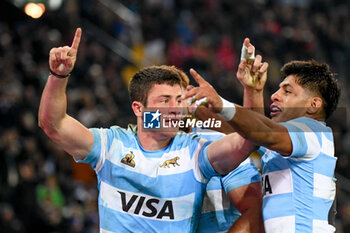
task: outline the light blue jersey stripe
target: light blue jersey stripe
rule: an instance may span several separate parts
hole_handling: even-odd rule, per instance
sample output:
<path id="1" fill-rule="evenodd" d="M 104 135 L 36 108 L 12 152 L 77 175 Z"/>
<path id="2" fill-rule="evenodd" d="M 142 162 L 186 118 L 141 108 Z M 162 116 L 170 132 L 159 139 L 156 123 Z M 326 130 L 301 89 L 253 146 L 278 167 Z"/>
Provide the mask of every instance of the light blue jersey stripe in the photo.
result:
<path id="1" fill-rule="evenodd" d="M 230 192 L 232 190 L 252 183 L 261 182 L 261 176 L 255 166 L 250 162 L 249 163 L 243 164 L 238 167 L 234 170 L 224 177 L 223 176 L 222 181 L 226 193 Z"/>
<path id="2" fill-rule="evenodd" d="M 329 200 L 321 198 L 315 197 L 314 200 L 315 210 L 315 214 L 314 212 L 315 219 L 324 220 L 328 220 L 328 212 L 333 203 L 334 200 Z"/>
<path id="3" fill-rule="evenodd" d="M 291 203 L 292 201 L 292 196 L 291 192 L 286 194 L 282 194 L 274 196 L 266 197 L 264 197 L 263 204 L 263 213 L 264 219 L 265 221 L 269 219 L 278 217 L 294 215 L 295 211 L 292 205 L 288 205 L 286 204 L 286 200 L 290 200 Z"/>
<path id="4" fill-rule="evenodd" d="M 332 133 L 330 128 L 323 123 L 306 117 L 302 117 L 281 124 L 287 128 L 292 143 L 293 149 L 291 156 L 283 156 L 273 151 L 263 148 L 259 149 L 260 153 L 264 153 L 262 159 L 265 194 L 263 201 L 263 216 L 267 233 L 277 233 L 286 227 L 293 229 L 298 233 L 315 232 L 315 229 L 328 229 L 327 219 L 329 211 L 334 199 L 335 194 L 334 173 L 336 162 L 336 157 L 334 157 L 334 146 Z M 289 223 L 294 225 L 285 226 L 286 222 L 282 220 L 287 216 L 290 216 Z"/>
<path id="5" fill-rule="evenodd" d="M 334 168 L 336 165 L 336 158 L 334 157 L 332 157 L 323 153 L 320 153 L 320 154 L 315 160 L 314 172 L 317 173 L 322 174 L 329 177 L 333 177 L 334 175 L 334 170 L 329 168 Z"/>
<path id="6" fill-rule="evenodd" d="M 96 167 L 96 165 L 100 157 L 99 153 L 101 150 L 101 138 L 99 132 L 95 130 L 90 130 L 93 134 L 94 138 L 94 142 L 93 146 L 91 150 L 84 160 L 78 161 L 76 162 L 81 162 L 86 163 L 91 165 L 94 170 Z"/>
<path id="7" fill-rule="evenodd" d="M 290 160 L 288 160 L 288 158 L 280 156 L 278 153 L 273 151 L 267 150 L 264 155 L 264 159 L 262 161 L 262 166 L 264 169 L 264 173 L 267 173 L 281 170 L 288 169 L 290 166 Z M 265 166 L 268 162 L 269 166 Z"/>
<path id="8" fill-rule="evenodd" d="M 225 193 L 227 193 L 232 190 L 249 184 L 261 181 L 261 176 L 256 168 L 253 164 L 250 159 L 248 159 L 242 163 L 233 171 L 222 178 L 221 176 L 213 176 L 209 181 L 207 185 L 207 191 L 206 198 L 204 198 L 203 208 L 205 212 L 202 213 L 197 231 L 197 233 L 211 233 L 228 231 L 233 224 L 242 214 L 231 204 Z M 201 138 L 204 138 L 213 141 L 222 138 L 224 134 L 213 131 L 206 130 L 205 132 L 197 132 Z"/>
<path id="9" fill-rule="evenodd" d="M 113 232 L 122 233 L 128 232 L 133 233 L 137 232 L 148 233 L 164 233 L 183 232 L 191 229 L 190 219 L 176 222 L 169 224 L 169 222 L 160 222 L 156 220 L 145 220 L 141 218 L 135 218 L 131 215 L 108 209 L 100 205 L 99 204 L 100 214 L 101 218 L 109 219 L 111 221 L 102 221 L 100 227 L 105 230 Z M 118 221 L 115 220 L 118 219 Z"/>
<path id="10" fill-rule="evenodd" d="M 232 225 L 241 215 L 241 213 L 233 207 L 232 207 L 228 210 L 219 210 L 215 212 L 203 213 L 201 216 L 200 223 L 198 228 L 196 232 L 199 233 L 211 233 L 227 231 Z"/>
<path id="11" fill-rule="evenodd" d="M 199 188 L 202 188 L 206 185 L 197 181 L 194 176 L 193 171 L 189 171 L 182 173 L 171 175 L 158 176 L 154 178 L 134 172 L 125 169 L 117 166 L 113 164 L 107 160 L 104 165 L 104 169 L 103 169 L 97 174 L 100 178 L 99 180 L 107 183 L 111 185 L 118 184 L 118 187 L 124 190 L 143 193 L 143 190 L 140 188 L 147 187 L 147 191 L 149 195 L 159 196 L 166 197 L 172 197 L 175 195 L 181 196 L 186 195 L 195 191 Z M 172 189 L 161 189 L 158 187 L 168 186 L 170 180 L 174 181 L 171 184 Z M 138 179 L 142 179 L 142 184 L 134 183 L 128 181 L 137 181 Z"/>
<path id="12" fill-rule="evenodd" d="M 117 127 L 112 127 L 108 129 L 90 129 L 94 136 L 94 144 L 90 152 L 83 162 L 91 164 L 97 174 L 99 191 L 99 210 L 101 231 L 120 232 L 136 231 L 145 232 L 194 232 L 197 226 L 201 212 L 202 200 L 204 195 L 207 179 L 216 174 L 208 160 L 205 150 L 208 144 L 196 134 L 188 134 L 178 133 L 167 147 L 156 151 L 150 151 L 144 150 L 138 141 L 136 131 L 127 130 Z"/>

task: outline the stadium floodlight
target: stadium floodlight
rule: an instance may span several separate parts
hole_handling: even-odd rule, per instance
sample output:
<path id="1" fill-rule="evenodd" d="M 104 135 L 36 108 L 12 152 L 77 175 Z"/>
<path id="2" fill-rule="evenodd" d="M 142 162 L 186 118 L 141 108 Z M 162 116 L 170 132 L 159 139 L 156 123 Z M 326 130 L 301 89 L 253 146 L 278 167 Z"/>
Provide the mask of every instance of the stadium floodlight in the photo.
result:
<path id="1" fill-rule="evenodd" d="M 63 4 L 63 0 L 10 0 L 16 7 L 21 8 L 29 4 L 30 3 L 41 4 L 45 5 L 45 6 L 48 10 L 55 11 L 61 8 L 62 4 Z"/>
<path id="2" fill-rule="evenodd" d="M 37 19 L 41 17 L 45 11 L 46 9 L 44 4 L 40 3 L 37 4 L 37 3 L 30 2 L 26 4 L 24 8 L 24 12 L 29 16 L 35 19 Z"/>

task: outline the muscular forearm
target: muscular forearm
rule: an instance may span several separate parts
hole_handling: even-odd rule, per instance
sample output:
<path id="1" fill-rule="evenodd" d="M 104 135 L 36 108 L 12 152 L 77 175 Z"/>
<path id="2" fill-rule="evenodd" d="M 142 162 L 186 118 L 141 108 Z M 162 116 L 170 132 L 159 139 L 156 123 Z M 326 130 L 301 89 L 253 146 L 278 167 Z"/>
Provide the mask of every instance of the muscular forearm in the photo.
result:
<path id="1" fill-rule="evenodd" d="M 232 203 L 238 211 L 240 211 L 241 215 L 234 223 L 231 228 L 229 232 L 234 233 L 260 233 L 264 231 L 262 215 L 262 199 L 261 182 L 257 182 L 249 184 L 231 190 L 227 193 Z M 224 184 L 228 184 L 225 182 L 224 180 Z"/>
<path id="2" fill-rule="evenodd" d="M 236 112 L 235 116 L 231 119 L 230 123 L 233 128 L 243 137 L 251 141 L 259 146 L 263 146 L 276 151 L 284 155 L 289 155 L 292 150 L 292 146 L 288 132 L 286 128 L 282 125 L 271 120 L 263 115 L 248 109 L 243 108 L 236 104 Z"/>
<path id="3" fill-rule="evenodd" d="M 39 110 L 39 125 L 50 138 L 76 159 L 80 160 L 84 159 L 91 149 L 94 141 L 93 135 L 88 129 L 75 119 L 67 115 L 67 104 L 66 89 L 68 81 L 68 77 L 72 71 L 76 60 L 77 52 L 79 45 L 82 31 L 79 27 L 76 31 L 71 48 L 67 46 L 51 49 L 50 51 L 49 64 L 51 73 L 48 79 L 42 95 Z"/>
<path id="4" fill-rule="evenodd" d="M 242 214 L 238 220 L 234 223 L 228 232 L 231 233 L 263 233 L 264 231 L 263 223 L 261 213 L 261 209 L 258 209 L 252 208 L 242 213 Z"/>
<path id="5" fill-rule="evenodd" d="M 232 171 L 243 161 L 247 158 L 252 151 L 256 150 L 256 146 L 251 142 L 245 139 L 237 133 L 232 133 L 220 139 L 215 141 L 209 145 L 207 151 L 208 159 L 215 171 L 220 174 L 225 175 Z"/>
<path id="6" fill-rule="evenodd" d="M 264 107 L 263 90 L 255 90 L 251 88 L 247 87 L 248 88 L 244 88 L 244 94 L 243 107 L 247 108 L 262 114 L 264 115 Z"/>
<path id="7" fill-rule="evenodd" d="M 67 106 L 66 93 L 66 89 L 68 78 L 62 79 L 50 75 L 48 79 L 41 98 L 39 109 L 39 126 L 51 137 L 57 130 L 61 122 L 66 115 Z"/>
<path id="8" fill-rule="evenodd" d="M 234 132 L 234 130 L 231 126 L 230 124 L 217 114 L 213 112 L 207 108 L 203 106 L 199 106 L 196 110 L 195 114 L 197 118 L 204 121 L 210 118 L 212 118 L 216 120 L 220 120 L 221 124 L 221 127 L 219 128 L 214 128 L 211 130 L 214 130 L 225 134 L 229 134 Z"/>

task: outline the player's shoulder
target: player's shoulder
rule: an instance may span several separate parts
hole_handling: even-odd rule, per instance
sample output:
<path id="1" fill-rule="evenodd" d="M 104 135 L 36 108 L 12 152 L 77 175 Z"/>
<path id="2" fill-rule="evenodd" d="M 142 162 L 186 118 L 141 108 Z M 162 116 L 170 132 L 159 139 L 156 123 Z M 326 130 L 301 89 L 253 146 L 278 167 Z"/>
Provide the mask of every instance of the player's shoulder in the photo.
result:
<path id="1" fill-rule="evenodd" d="M 187 149 L 188 147 L 190 152 L 194 152 L 198 147 L 199 146 L 203 148 L 203 147 L 207 142 L 208 144 L 208 140 L 204 138 L 201 138 L 198 134 L 194 132 L 188 133 L 180 131 L 176 135 L 173 139 L 171 145 L 172 150 L 176 149 L 176 150 L 187 147 Z"/>
<path id="2" fill-rule="evenodd" d="M 303 116 L 301 117 L 295 118 L 288 121 L 285 123 L 295 123 L 312 124 L 316 124 L 321 126 L 325 126 L 325 123 L 323 121 L 319 121 L 315 119 L 309 117 Z"/>
<path id="3" fill-rule="evenodd" d="M 90 128 L 90 130 L 94 132 L 98 132 L 101 135 L 103 135 L 107 137 L 108 140 L 113 139 L 126 140 L 131 139 L 136 137 L 137 133 L 137 128 L 133 127 L 133 125 L 129 125 L 128 128 L 124 128 L 119 126 L 114 125 L 116 126 L 111 126 L 108 128 Z"/>
<path id="4" fill-rule="evenodd" d="M 200 138 L 203 138 L 207 140 L 214 141 L 219 139 L 225 136 L 225 134 L 220 132 L 209 129 L 195 128 L 193 128 L 193 132 L 197 134 Z"/>
<path id="5" fill-rule="evenodd" d="M 331 128 L 327 126 L 325 122 L 321 121 L 308 117 L 299 117 L 294 119 L 293 119 L 281 124 L 288 126 L 289 131 L 290 131 L 292 127 L 294 130 L 304 132 L 331 132 Z"/>
<path id="6" fill-rule="evenodd" d="M 247 159 L 242 162 L 242 163 L 229 173 L 223 177 L 224 181 L 226 179 L 231 179 L 232 177 L 236 177 L 240 175 L 238 174 L 243 174 L 243 176 L 247 176 L 248 173 L 252 173 L 249 171 L 253 171 L 254 174 L 252 175 L 258 174 L 258 171 L 253 162 L 251 158 L 249 156 Z"/>
<path id="7" fill-rule="evenodd" d="M 137 130 L 137 127 L 136 129 L 131 126 L 133 125 L 129 125 L 127 126 L 129 127 L 125 128 L 115 125 L 114 125 L 107 128 L 103 128 L 106 132 L 113 133 L 115 135 L 120 134 L 131 135 L 136 134 Z"/>
<path id="8" fill-rule="evenodd" d="M 189 143 L 194 141 L 197 142 L 201 139 L 197 133 L 193 132 L 189 133 L 181 131 L 179 131 L 174 138 L 174 142 L 175 141 L 179 143 L 181 142 L 184 143 Z"/>

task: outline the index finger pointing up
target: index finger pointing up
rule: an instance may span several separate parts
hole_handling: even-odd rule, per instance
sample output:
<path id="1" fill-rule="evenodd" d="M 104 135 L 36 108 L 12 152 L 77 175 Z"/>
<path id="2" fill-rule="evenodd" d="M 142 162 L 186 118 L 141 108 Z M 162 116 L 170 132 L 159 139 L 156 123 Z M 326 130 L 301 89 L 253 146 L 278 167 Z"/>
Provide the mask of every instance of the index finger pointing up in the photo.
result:
<path id="1" fill-rule="evenodd" d="M 192 76 L 199 85 L 200 86 L 203 84 L 207 83 L 206 82 L 195 70 L 191 68 L 190 71 L 190 72 Z"/>
<path id="2" fill-rule="evenodd" d="M 248 52 L 248 54 L 255 54 L 255 47 L 250 43 L 250 39 L 249 38 L 245 38 L 244 43 L 244 44 L 247 48 Z"/>
<path id="3" fill-rule="evenodd" d="M 80 43 L 82 31 L 81 28 L 77 28 L 75 34 L 74 39 L 71 46 L 72 49 L 78 50 L 78 48 Z"/>
<path id="4" fill-rule="evenodd" d="M 249 47 L 250 43 L 250 39 L 249 38 L 245 38 L 244 41 L 244 45 L 247 47 Z"/>

